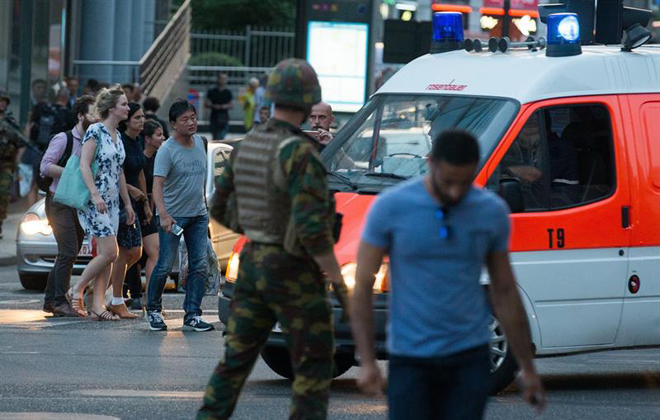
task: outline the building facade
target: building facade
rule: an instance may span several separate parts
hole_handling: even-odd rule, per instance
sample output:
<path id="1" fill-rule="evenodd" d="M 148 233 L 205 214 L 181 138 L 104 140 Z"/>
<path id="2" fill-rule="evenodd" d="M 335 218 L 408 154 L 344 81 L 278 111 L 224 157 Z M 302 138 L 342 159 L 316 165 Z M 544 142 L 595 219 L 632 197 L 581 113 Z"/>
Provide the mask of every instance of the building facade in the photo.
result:
<path id="1" fill-rule="evenodd" d="M 0 0 L 0 89 L 8 92 L 12 99 L 10 110 L 24 123 L 32 101 L 31 84 L 36 80 L 41 79 L 47 81 L 51 95 L 61 85 L 66 76 L 79 76 L 81 87 L 90 77 L 105 83 L 125 83 L 138 81 L 136 72 L 137 64 L 166 24 L 172 12 L 172 0 Z"/>

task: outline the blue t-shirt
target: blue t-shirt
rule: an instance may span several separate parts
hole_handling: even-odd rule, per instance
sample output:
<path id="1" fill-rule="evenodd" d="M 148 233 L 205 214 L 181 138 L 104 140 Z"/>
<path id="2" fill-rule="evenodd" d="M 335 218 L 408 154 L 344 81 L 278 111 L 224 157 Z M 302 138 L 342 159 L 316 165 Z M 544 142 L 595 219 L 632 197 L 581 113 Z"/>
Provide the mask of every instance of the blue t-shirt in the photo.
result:
<path id="1" fill-rule="evenodd" d="M 424 188 L 423 178 L 419 177 L 387 190 L 378 197 L 369 212 L 362 238 L 367 243 L 387 250 L 390 261 L 389 317 L 387 331 L 387 347 L 390 354 L 413 357 L 428 357 L 447 356 L 487 343 L 489 339 L 490 309 L 485 292 L 479 281 L 488 253 L 495 251 L 507 251 L 509 234 L 508 207 L 496 194 L 472 187 L 461 202 L 447 210 L 445 220 L 451 231 L 449 238 L 443 239 L 439 233 L 444 224 L 438 217 L 439 204 Z"/>

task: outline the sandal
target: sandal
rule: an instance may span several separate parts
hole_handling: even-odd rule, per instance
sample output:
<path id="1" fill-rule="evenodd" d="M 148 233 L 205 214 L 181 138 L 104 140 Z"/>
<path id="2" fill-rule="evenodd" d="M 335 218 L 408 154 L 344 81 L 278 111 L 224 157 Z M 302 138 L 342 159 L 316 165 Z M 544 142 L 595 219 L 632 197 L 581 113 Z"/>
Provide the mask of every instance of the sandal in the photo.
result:
<path id="1" fill-rule="evenodd" d="M 113 314 L 109 311 L 107 309 L 100 313 L 100 314 L 94 311 L 90 311 L 90 318 L 91 320 L 100 321 L 118 321 L 119 317 L 118 316 Z"/>
<path id="2" fill-rule="evenodd" d="M 107 310 L 115 314 L 120 318 L 125 319 L 135 319 L 139 317 L 139 316 L 130 312 L 127 307 L 124 303 L 117 305 L 106 305 Z"/>
<path id="3" fill-rule="evenodd" d="M 74 312 L 76 312 L 79 317 L 88 317 L 87 311 L 85 307 L 83 299 L 79 298 L 73 298 L 72 288 L 69 288 L 65 295 L 65 296 L 71 307 Z"/>

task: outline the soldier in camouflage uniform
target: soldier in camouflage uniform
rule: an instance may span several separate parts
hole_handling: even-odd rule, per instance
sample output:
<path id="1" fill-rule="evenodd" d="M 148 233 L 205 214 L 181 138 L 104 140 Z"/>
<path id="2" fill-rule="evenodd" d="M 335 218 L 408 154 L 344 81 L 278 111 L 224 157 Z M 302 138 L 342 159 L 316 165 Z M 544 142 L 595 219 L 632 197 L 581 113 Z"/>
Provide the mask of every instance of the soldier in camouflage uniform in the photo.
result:
<path id="1" fill-rule="evenodd" d="M 7 216 L 7 209 L 9 204 L 13 180 L 17 167 L 16 157 L 19 149 L 19 139 L 17 134 L 20 130 L 17 124 L 8 113 L 7 108 L 10 103 L 10 97 L 0 91 L 0 238 L 3 238 L 2 225 Z"/>
<path id="2" fill-rule="evenodd" d="M 232 154 L 232 160 L 218 179 L 211 212 L 212 217 L 231 228 L 243 232 L 249 240 L 240 256 L 240 266 L 228 323 L 224 355 L 210 379 L 197 419 L 226 419 L 233 413 L 240 391 L 275 323 L 279 322 L 286 339 L 295 375 L 290 419 L 326 419 L 329 389 L 333 372 L 334 338 L 331 307 L 327 294 L 325 273 L 335 289 L 345 293 L 346 289 L 333 249 L 334 201 L 325 181 L 325 171 L 314 140 L 302 133 L 299 126 L 308 116 L 312 106 L 321 100 L 321 92 L 317 77 L 311 66 L 303 60 L 289 59 L 279 63 L 268 80 L 265 97 L 276 105 L 273 119 L 251 131 Z"/>

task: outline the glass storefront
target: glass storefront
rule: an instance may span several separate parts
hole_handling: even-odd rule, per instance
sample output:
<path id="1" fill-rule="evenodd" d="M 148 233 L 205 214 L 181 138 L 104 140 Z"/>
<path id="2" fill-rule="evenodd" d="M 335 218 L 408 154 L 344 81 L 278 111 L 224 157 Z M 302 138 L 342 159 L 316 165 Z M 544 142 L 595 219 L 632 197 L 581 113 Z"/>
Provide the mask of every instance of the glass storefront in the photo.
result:
<path id="1" fill-rule="evenodd" d="M 0 1 L 0 89 L 9 93 L 12 99 L 10 110 L 14 115 L 19 116 L 20 98 L 23 93 L 32 96 L 31 92 L 21 92 L 21 82 L 25 71 L 21 62 L 21 37 L 27 30 L 31 31 L 30 71 L 29 76 L 31 82 L 38 79 L 46 80 L 51 88 L 62 80 L 64 75 L 64 45 L 65 41 L 63 28 L 65 24 L 67 0 L 32 0 L 31 10 L 20 10 L 25 3 L 19 0 Z M 31 13 L 31 23 L 30 28 L 21 28 L 21 19 L 24 12 Z"/>

